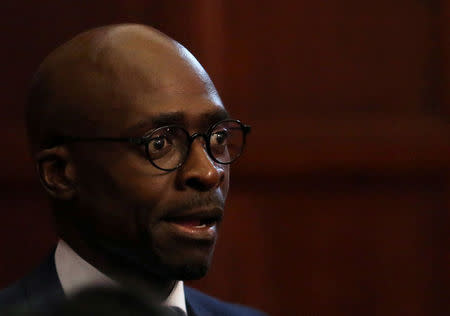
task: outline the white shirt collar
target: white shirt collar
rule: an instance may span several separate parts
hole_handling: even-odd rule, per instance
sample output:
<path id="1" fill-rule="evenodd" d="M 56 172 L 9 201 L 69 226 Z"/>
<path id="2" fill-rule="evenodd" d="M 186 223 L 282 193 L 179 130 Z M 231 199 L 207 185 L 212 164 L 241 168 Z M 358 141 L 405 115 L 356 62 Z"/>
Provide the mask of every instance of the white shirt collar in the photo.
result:
<path id="1" fill-rule="evenodd" d="M 82 288 L 89 286 L 115 286 L 117 283 L 98 270 L 78 255 L 67 243 L 62 240 L 59 240 L 55 253 L 55 260 L 56 270 L 65 295 L 68 296 L 75 293 Z M 187 314 L 184 290 L 183 281 L 178 281 L 167 298 L 163 303 L 164 305 L 177 307 L 183 310 Z"/>

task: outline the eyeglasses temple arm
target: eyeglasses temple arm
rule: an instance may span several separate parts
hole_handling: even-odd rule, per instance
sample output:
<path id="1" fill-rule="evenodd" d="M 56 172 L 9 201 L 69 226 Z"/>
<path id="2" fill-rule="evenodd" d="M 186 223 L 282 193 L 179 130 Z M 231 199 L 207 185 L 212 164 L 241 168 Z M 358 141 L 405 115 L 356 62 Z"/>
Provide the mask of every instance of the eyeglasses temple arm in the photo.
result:
<path id="1" fill-rule="evenodd" d="M 139 137 L 121 138 L 107 137 L 91 138 L 75 137 L 67 136 L 59 139 L 55 143 L 55 145 L 59 145 L 64 144 L 76 142 L 95 142 L 99 141 L 118 142 L 127 142 L 138 145 L 141 145 L 145 143 L 144 139 Z"/>

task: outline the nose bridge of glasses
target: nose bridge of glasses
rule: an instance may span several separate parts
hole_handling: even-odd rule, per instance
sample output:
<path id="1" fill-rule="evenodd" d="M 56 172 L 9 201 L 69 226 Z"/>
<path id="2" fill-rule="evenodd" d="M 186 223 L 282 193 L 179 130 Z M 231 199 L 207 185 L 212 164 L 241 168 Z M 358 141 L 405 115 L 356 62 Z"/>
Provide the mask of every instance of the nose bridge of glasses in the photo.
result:
<path id="1" fill-rule="evenodd" d="M 208 137 L 206 134 L 202 133 L 195 133 L 190 136 L 190 140 L 191 146 L 192 144 L 195 140 L 196 138 L 200 138 L 199 137 L 203 139 L 203 145 L 206 145 Z"/>
<path id="2" fill-rule="evenodd" d="M 192 147 L 194 146 L 194 142 L 196 138 L 200 138 L 201 140 L 201 145 L 203 150 L 209 159 L 213 158 L 211 157 L 209 152 L 207 143 L 208 141 L 208 135 L 203 133 L 195 133 L 190 136 L 190 148 L 189 152 L 192 152 Z"/>

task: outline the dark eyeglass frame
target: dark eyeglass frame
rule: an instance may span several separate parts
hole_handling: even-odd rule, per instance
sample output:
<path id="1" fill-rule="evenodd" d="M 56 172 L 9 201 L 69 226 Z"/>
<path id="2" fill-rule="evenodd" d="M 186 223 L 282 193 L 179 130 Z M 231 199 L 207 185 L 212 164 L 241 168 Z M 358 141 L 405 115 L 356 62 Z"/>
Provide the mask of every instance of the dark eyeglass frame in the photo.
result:
<path id="1" fill-rule="evenodd" d="M 195 133 L 191 135 L 189 133 L 186 129 L 178 125 L 169 125 L 160 127 L 150 131 L 143 136 L 139 137 L 125 137 L 121 138 L 117 137 L 100 137 L 94 138 L 82 137 L 64 136 L 58 137 L 56 141 L 54 141 L 50 147 L 76 142 L 126 142 L 140 146 L 145 146 L 145 150 L 148 161 L 156 168 L 165 171 L 172 171 L 181 167 L 185 162 L 190 153 L 191 147 L 194 140 L 198 137 L 203 137 L 208 155 L 216 163 L 227 165 L 232 163 L 240 157 L 245 147 L 247 134 L 249 134 L 251 130 L 251 126 L 243 124 L 241 121 L 233 119 L 225 119 L 227 120 L 222 120 L 210 126 L 206 133 Z M 178 128 L 185 133 L 189 142 L 187 151 L 184 158 L 176 167 L 168 169 L 157 166 L 150 157 L 148 145 L 154 138 L 151 136 L 162 130 L 174 127 Z M 242 128 L 243 138 L 242 148 L 239 154 L 229 162 L 222 162 L 216 159 L 212 153 L 211 148 L 210 141 L 213 131 L 217 126 L 227 122 L 232 122 L 236 123 Z"/>

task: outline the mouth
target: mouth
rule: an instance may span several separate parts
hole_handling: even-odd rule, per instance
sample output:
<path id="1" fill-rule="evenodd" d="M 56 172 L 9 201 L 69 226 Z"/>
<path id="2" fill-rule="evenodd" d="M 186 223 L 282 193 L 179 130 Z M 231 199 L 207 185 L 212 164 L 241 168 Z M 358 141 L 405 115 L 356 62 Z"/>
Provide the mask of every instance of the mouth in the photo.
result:
<path id="1" fill-rule="evenodd" d="M 213 209 L 191 210 L 170 215 L 170 214 L 162 219 L 165 223 L 169 225 L 171 231 L 176 234 L 188 239 L 205 240 L 215 240 L 217 233 L 217 225 L 221 222 L 223 215 L 223 210 L 219 208 L 211 208 Z"/>

